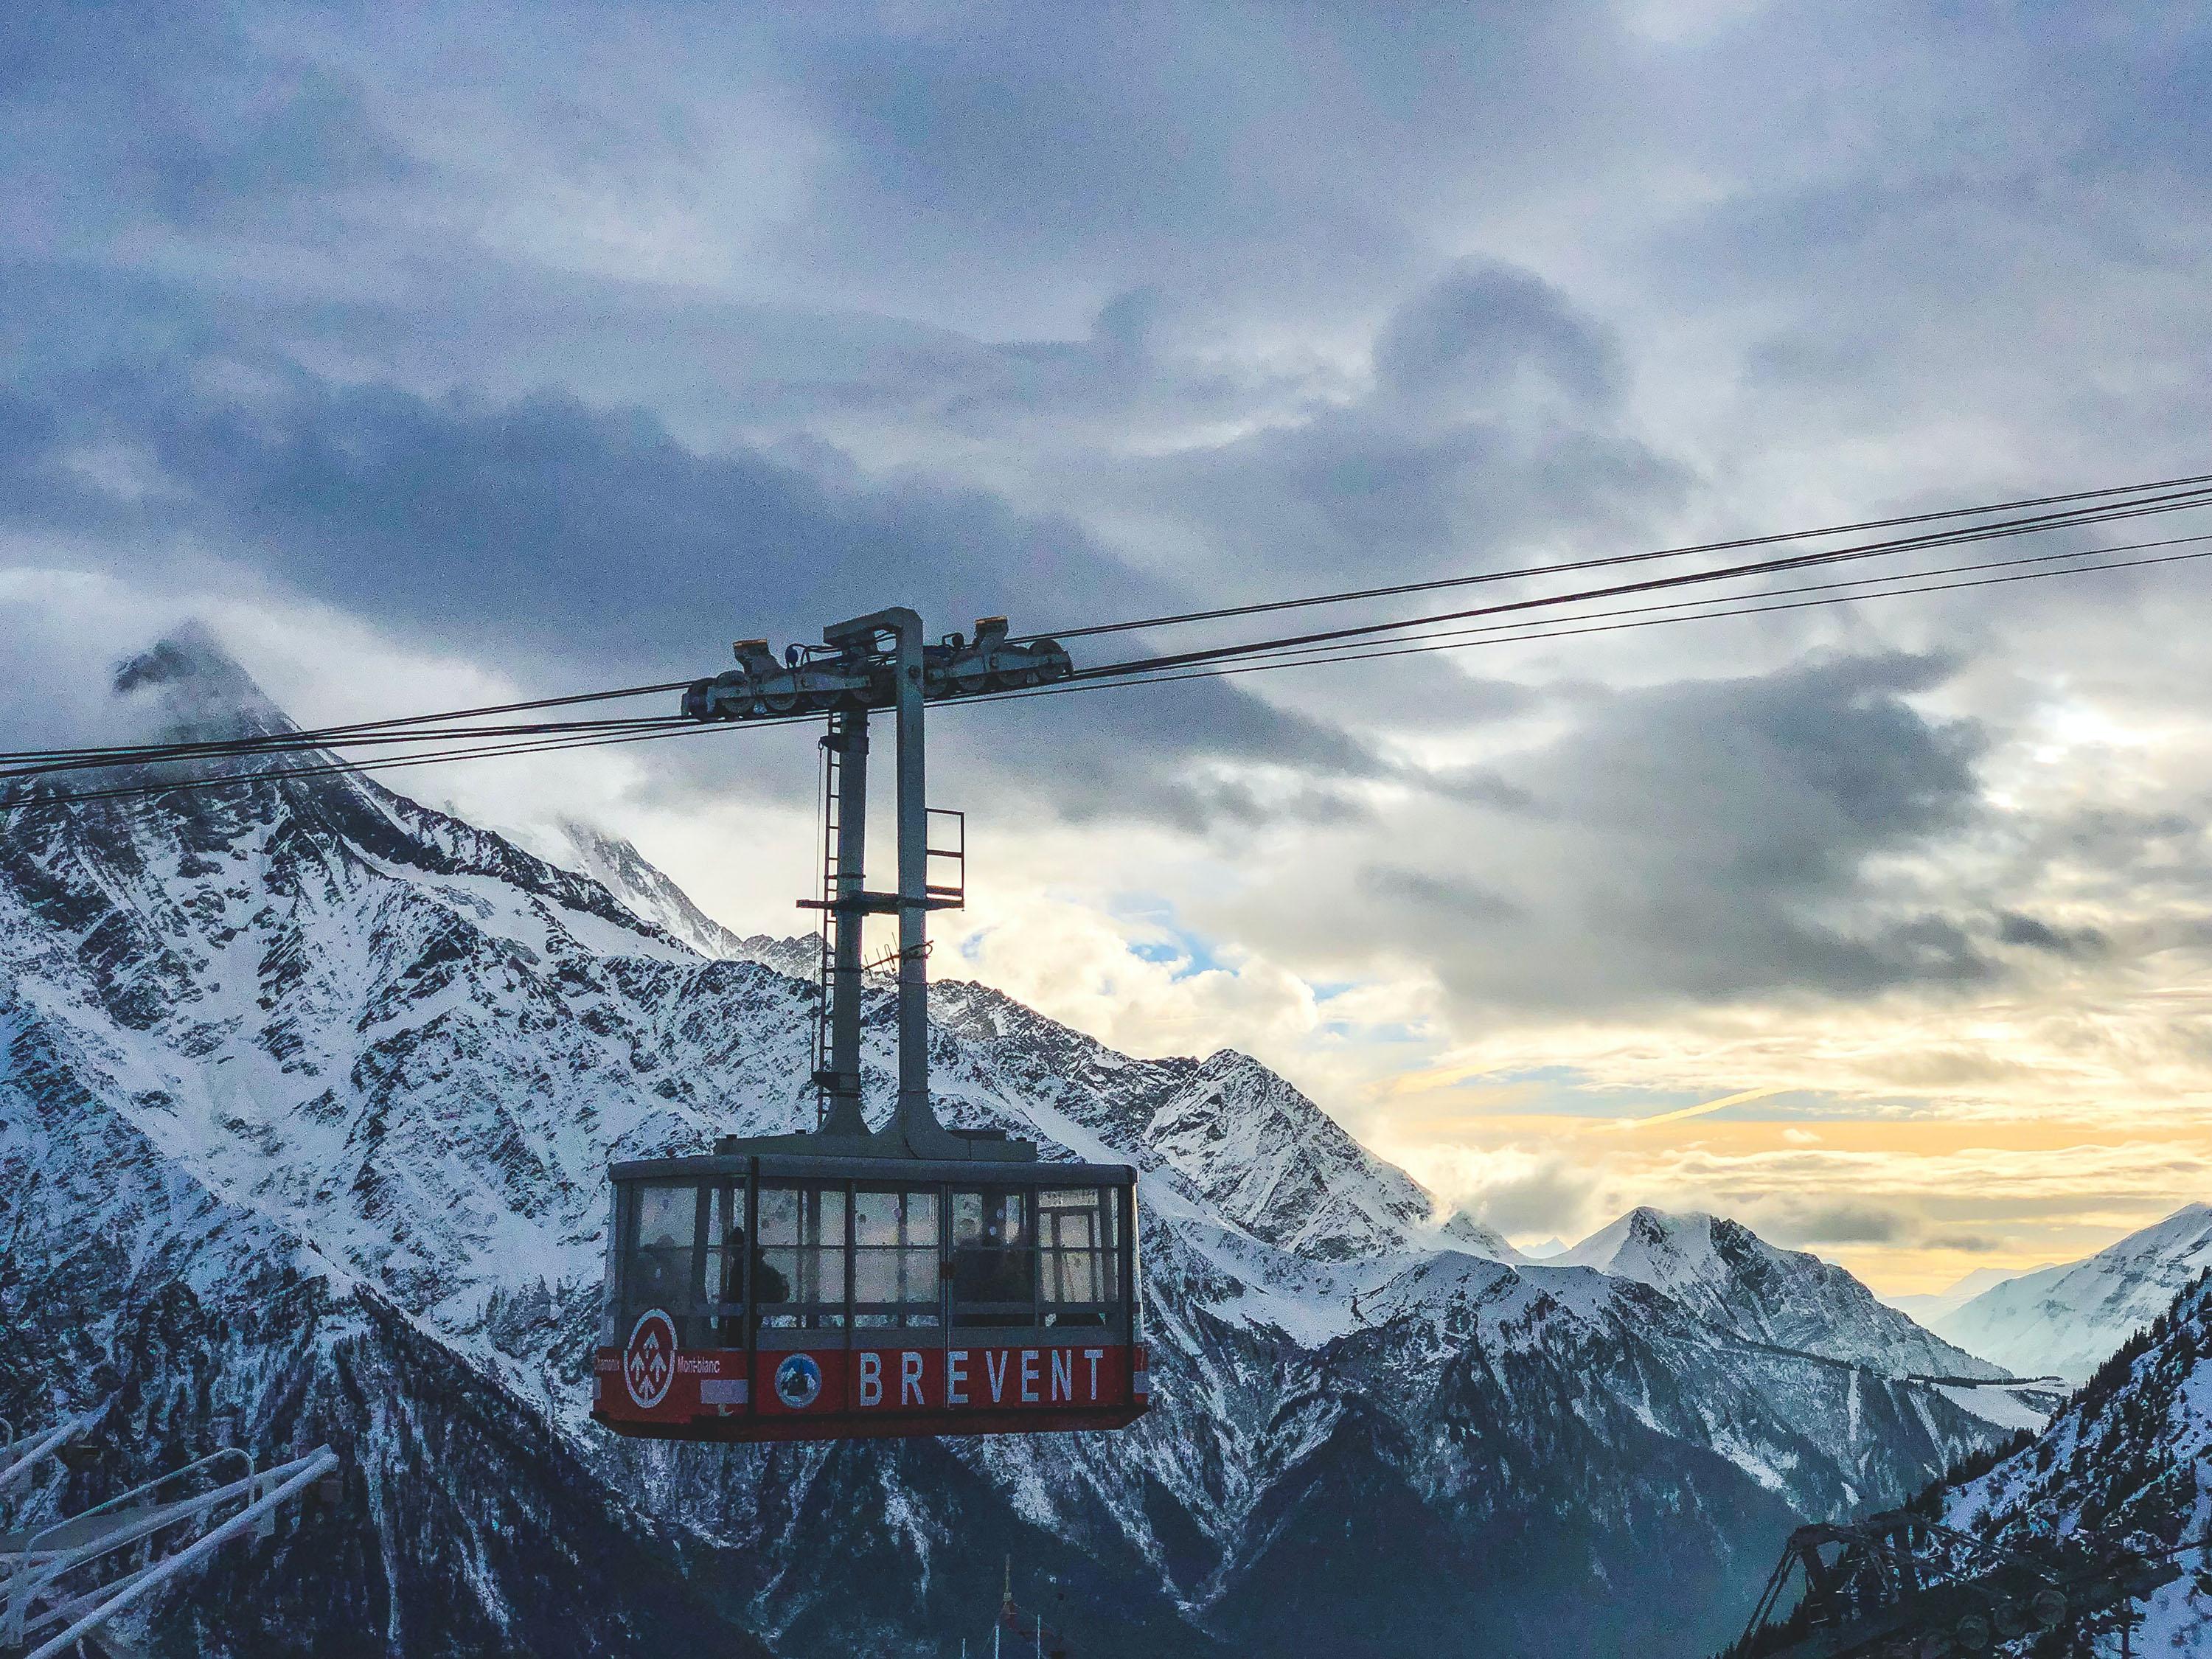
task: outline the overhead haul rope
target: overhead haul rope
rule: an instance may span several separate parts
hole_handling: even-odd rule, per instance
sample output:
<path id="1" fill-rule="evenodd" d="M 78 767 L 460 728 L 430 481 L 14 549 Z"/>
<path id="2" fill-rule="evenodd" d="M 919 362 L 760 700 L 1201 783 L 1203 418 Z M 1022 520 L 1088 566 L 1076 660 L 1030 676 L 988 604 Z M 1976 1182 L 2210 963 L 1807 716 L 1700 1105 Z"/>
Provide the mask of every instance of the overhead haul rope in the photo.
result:
<path id="1" fill-rule="evenodd" d="M 1746 578 L 2059 529 L 2080 527 L 2212 505 L 2212 488 L 2201 488 L 2101 508 L 2087 508 L 1747 562 L 1423 616 L 1410 617 L 1128 660 L 1076 672 L 1075 679 L 1097 678 L 1159 670 L 1282 649 L 1372 637 L 1422 625 Z"/>
<path id="2" fill-rule="evenodd" d="M 2051 566 L 2054 561 L 2095 558 L 2124 548 L 2045 555 L 1899 577 L 1874 578 L 1745 596 L 1719 596 L 1553 619 L 1542 619 L 1317 651 L 1289 652 L 1272 659 L 1060 684 L 1049 686 L 981 694 L 938 705 L 942 708 L 1255 673 L 1622 631 L 1723 617 L 1856 604 L 1869 599 L 1966 590 L 2071 575 L 2084 575 L 2212 559 L 2212 550 L 2020 570 L 2020 566 Z M 385 770 L 450 762 L 609 746 L 720 731 L 736 731 L 810 721 L 817 715 L 796 714 L 748 721 L 694 722 L 642 732 L 549 739 L 378 759 L 253 771 L 78 792 L 42 792 L 0 806 L 0 814 L 35 806 L 155 796 L 270 780 Z M 2014 574 L 1948 582 L 1926 582 L 1925 576 L 2011 569 Z M 2148 549 L 2212 539 L 2210 535 L 2136 544 Z M 1820 594 L 1778 604 L 1745 604 L 1741 599 Z M 1875 592 L 1836 592 L 1825 590 L 1868 587 L 1878 580 L 1900 584 Z M 1583 624 L 1553 628 L 1552 621 Z"/>
<path id="3" fill-rule="evenodd" d="M 274 733 L 245 735 L 234 738 L 109 747 L 0 751 L 0 763 L 32 763 L 102 756 L 109 765 L 206 752 L 239 752 L 301 742 L 318 744 L 351 739 L 354 734 L 380 732 L 404 728 L 439 726 L 449 721 L 659 694 L 682 690 L 691 682 L 680 681 L 576 694 L 416 715 L 394 717 Z M 426 738 L 468 735 L 426 731 L 419 734 Z M 546 723 L 550 729 L 592 722 Z M 677 717 L 640 717 L 653 720 Z"/>
<path id="4" fill-rule="evenodd" d="M 2212 473 L 1942 510 L 1784 532 L 1774 532 L 1636 553 L 1459 575 L 1419 581 L 1227 606 L 1018 635 L 1019 640 L 1049 638 L 1061 640 L 1179 625 L 1299 608 L 1346 603 L 1499 581 L 1829 537 L 2107 497 L 2145 495 L 2156 491 L 2212 483 Z"/>
<path id="5" fill-rule="evenodd" d="M 1444 641 L 1423 645 L 1382 640 L 1326 653 L 1287 653 L 1277 660 L 1243 661 L 1217 667 L 1089 680 L 963 699 L 947 707 L 1232 677 L 1291 668 L 1413 656 L 1488 646 L 1624 631 L 1713 618 L 1857 604 L 1864 600 L 1955 591 L 2066 576 L 2188 562 L 2212 557 L 2212 550 L 2105 564 L 2079 565 L 1966 581 L 1899 586 L 1875 592 L 1838 594 L 1781 605 L 1729 605 L 1728 596 L 1595 615 L 1638 617 L 1643 611 L 1680 610 L 1684 603 L 1695 603 L 1708 607 L 1678 616 L 1656 616 L 1638 621 L 1614 622 L 1600 626 L 1551 627 L 1553 622 L 1583 620 L 1574 617 L 1501 625 L 1497 629 L 1455 630 L 1470 634 L 1496 634 L 1499 636 L 1458 640 L 1449 635 L 1413 636 Z M 1537 629 L 1546 631 L 1505 633 L 1504 629 Z M 1866 582 L 1832 584 L 1837 586 L 1863 586 Z M 1964 567 L 1963 568 L 2003 568 L 1999 566 Z"/>
<path id="6" fill-rule="evenodd" d="M 1055 637 L 1070 638 L 1567 572 L 1623 566 L 1702 552 L 1815 539 L 1833 535 L 2079 501 L 2102 503 L 2007 524 L 1976 526 L 1689 575 L 1687 580 L 1727 580 L 1754 570 L 1875 556 L 2064 526 L 2075 526 L 2212 503 L 2211 474 L 2207 474 L 1698 544 L 1218 609 L 1060 630 Z M 273 733 L 173 744 L 0 751 L 0 765 L 27 769 L 0 779 L 45 767 L 59 769 L 366 744 L 392 735 L 443 742 L 526 732 L 422 730 L 452 721 L 679 691 L 691 682 L 674 681 Z M 1468 613 L 1448 613 L 1370 625 L 1378 632 L 1454 618 Z M 545 722 L 546 733 L 624 726 L 627 722 Z M 1250 646 L 1221 648 L 1247 653 L 1273 651 L 1286 641 L 1264 641 Z M 1081 671 L 1087 677 L 1134 672 L 1129 664 Z M 1523 603 L 1528 605 L 1573 603 L 1587 592 Z M 641 718 L 638 729 L 678 720 L 680 717 Z"/>
<path id="7" fill-rule="evenodd" d="M 131 749 L 50 751 L 53 757 L 0 769 L 0 783 L 70 771 L 108 769 L 138 764 L 185 763 L 333 748 L 374 747 L 431 741 L 462 743 L 489 739 L 516 739 L 596 733 L 615 734 L 671 729 L 696 724 L 679 715 L 617 720 L 542 722 L 494 726 L 471 726 L 444 731 L 396 730 L 333 738 L 301 732 Z"/>
<path id="8" fill-rule="evenodd" d="M 1563 620 L 1582 622 L 1690 608 L 1738 605 L 1747 599 L 1766 599 L 1889 583 L 1919 582 L 1928 578 L 2107 557 L 2111 555 L 2212 541 L 2212 532 L 2103 547 L 2081 549 L 1893 574 L 1877 574 L 1796 587 L 1757 590 L 1748 594 L 1720 594 L 1607 611 L 1576 612 Z M 1483 642 L 1508 642 L 1521 637 L 1548 637 L 1518 631 L 1548 628 L 1563 617 L 1527 617 L 1513 621 L 1332 645 L 1275 644 L 1239 656 L 1264 659 L 1301 658 L 1315 661 L 1357 660 L 1370 655 L 1397 654 L 1359 647 L 1402 645 L 1419 641 L 1498 635 Z M 1117 665 L 1108 665 L 1074 677 L 1079 680 L 1092 678 L 1120 683 L 1158 672 L 1145 659 L 1138 659 L 1116 673 Z M 2086 568 L 2120 568 L 2175 562 L 2165 559 L 2121 561 Z M 1959 584 L 1895 589 L 1896 592 L 1936 592 Z M 1449 617 L 1429 617 L 1419 621 L 1453 620 Z M 1742 614 L 1732 610 L 1712 614 Z M 1885 597 L 1879 592 L 1856 597 Z"/>
<path id="9" fill-rule="evenodd" d="M 574 738 L 495 744 L 460 750 L 440 750 L 357 762 L 339 760 L 308 766 L 255 769 L 210 776 L 185 778 L 91 790 L 39 792 L 0 805 L 0 814 L 35 807 L 197 792 L 265 781 L 378 771 L 470 760 L 611 746 L 753 727 L 790 724 L 812 716 L 793 714 L 748 722 L 704 723 L 685 720 L 664 728 L 622 735 Z"/>
<path id="10" fill-rule="evenodd" d="M 2031 499 L 2015 506 L 2096 499 L 2098 504 L 1992 524 L 1957 526 L 1929 533 L 1474 608 L 1100 665 L 1053 686 L 981 694 L 955 702 L 995 702 L 1124 684 L 1156 684 L 1284 667 L 1411 654 L 1522 639 L 1549 639 L 1717 616 L 1741 615 L 2033 579 L 2017 576 L 1963 583 L 1925 584 L 1924 577 L 2075 560 L 2203 539 L 2188 537 L 1744 596 L 1770 599 L 1887 581 L 1920 584 L 1787 605 L 1736 605 L 1726 596 L 1421 634 L 1403 631 L 1428 624 L 1585 604 L 1591 601 L 2094 524 L 2212 505 L 2212 489 L 2184 487 L 2145 497 L 2150 486 Z M 712 728 L 678 715 L 424 731 L 423 726 L 448 720 L 671 691 L 690 682 L 671 683 L 230 739 L 93 750 L 20 751 L 0 757 L 30 763 L 0 773 L 0 782 L 63 770 L 110 769 L 144 762 L 206 761 L 317 749 L 424 742 L 469 744 L 489 737 L 501 741 L 362 762 L 343 762 L 63 793 L 46 792 L 12 805 L 103 799 L 222 786 L 245 776 L 274 778 L 374 770 L 626 743 Z M 2196 554 L 2033 572 L 2036 577 L 2184 562 Z M 1555 621 L 1582 623 L 1694 607 L 1692 614 L 1530 633 Z M 1868 522 L 1871 526 L 1923 522 L 1992 510 L 1982 507 Z M 1582 564 L 1633 564 L 1672 553 L 1628 555 Z M 760 726 L 810 718 L 795 714 L 737 724 Z M 1771 543 L 1821 532 L 1748 539 Z M 1212 666 L 1227 659 L 1244 659 L 1234 669 Z"/>

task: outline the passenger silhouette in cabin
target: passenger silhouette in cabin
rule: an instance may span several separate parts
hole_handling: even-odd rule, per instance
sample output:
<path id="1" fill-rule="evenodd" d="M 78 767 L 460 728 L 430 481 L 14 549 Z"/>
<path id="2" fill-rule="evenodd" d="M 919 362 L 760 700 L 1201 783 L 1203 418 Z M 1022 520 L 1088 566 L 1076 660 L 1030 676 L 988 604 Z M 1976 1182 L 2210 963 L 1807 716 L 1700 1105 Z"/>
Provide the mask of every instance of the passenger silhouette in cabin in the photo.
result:
<path id="1" fill-rule="evenodd" d="M 752 1293 L 750 1314 L 754 1331 L 760 1329 L 763 1306 L 788 1302 L 791 1293 L 787 1278 L 767 1259 L 764 1250 L 756 1243 L 750 1249 Z M 743 1226 L 732 1225 L 722 1259 L 722 1279 L 718 1299 L 726 1305 L 738 1305 L 744 1300 L 744 1266 L 747 1253 L 747 1238 Z M 732 1342 L 746 1340 L 741 1319 L 732 1316 L 717 1322 Z"/>
<path id="2" fill-rule="evenodd" d="M 954 1244 L 953 1286 L 957 1322 L 973 1327 L 1020 1328 L 1035 1323 L 1035 1257 L 1022 1193 L 960 1193 L 954 1195 Z"/>

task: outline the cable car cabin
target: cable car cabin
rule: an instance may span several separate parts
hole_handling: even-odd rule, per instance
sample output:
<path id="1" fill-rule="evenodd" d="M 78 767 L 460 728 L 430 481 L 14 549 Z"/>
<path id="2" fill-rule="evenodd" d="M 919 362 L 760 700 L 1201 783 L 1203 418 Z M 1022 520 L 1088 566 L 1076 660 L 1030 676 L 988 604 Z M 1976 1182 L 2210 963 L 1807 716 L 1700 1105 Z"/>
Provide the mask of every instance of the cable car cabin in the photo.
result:
<path id="1" fill-rule="evenodd" d="M 595 1367 L 592 1418 L 625 1436 L 736 1442 L 1110 1429 L 1131 1423 L 1149 1403 L 1136 1298 L 1134 1171 L 1127 1166 L 725 1153 L 615 1164 L 606 1296 Z"/>
<path id="2" fill-rule="evenodd" d="M 615 1164 L 605 1310 L 594 1368 L 593 1418 L 623 1435 L 731 1442 L 1109 1429 L 1127 1425 L 1146 1408 L 1148 1387 L 1137 1310 L 1135 1172 L 1127 1166 L 1043 1164 L 1031 1144 L 993 1129 L 945 1127 L 930 1099 L 927 916 L 964 902 L 965 848 L 932 846 L 924 782 L 923 711 L 931 696 L 1066 675 L 1066 653 L 1048 641 L 1010 641 L 1003 617 L 980 622 L 973 646 L 955 636 L 927 647 L 918 614 L 896 606 L 825 628 L 823 648 L 792 647 L 780 668 L 760 641 L 738 643 L 742 672 L 694 685 L 684 707 L 694 719 L 749 718 L 803 708 L 824 711 L 822 896 L 800 902 L 823 916 L 814 1069 L 820 1114 L 812 1131 L 716 1140 L 711 1155 Z M 863 931 L 869 916 L 897 918 L 897 1099 L 885 1124 L 872 1131 L 862 1111 Z M 869 716 L 878 708 L 896 714 L 896 890 L 870 891 L 865 884 Z"/>

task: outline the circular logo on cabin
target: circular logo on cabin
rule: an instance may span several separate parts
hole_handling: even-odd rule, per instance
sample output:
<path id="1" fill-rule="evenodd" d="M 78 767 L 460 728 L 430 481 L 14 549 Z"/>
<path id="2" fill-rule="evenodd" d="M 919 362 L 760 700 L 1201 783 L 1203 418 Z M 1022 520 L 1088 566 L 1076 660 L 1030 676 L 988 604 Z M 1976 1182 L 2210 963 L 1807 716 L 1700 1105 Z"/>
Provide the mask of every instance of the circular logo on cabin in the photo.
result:
<path id="1" fill-rule="evenodd" d="M 622 1368 L 625 1387 L 630 1399 L 640 1409 L 652 1409 L 666 1397 L 675 1376 L 678 1336 L 671 1316 L 657 1308 L 643 1314 L 637 1321 L 626 1345 Z"/>
<path id="2" fill-rule="evenodd" d="M 790 1410 L 805 1410 L 820 1396 L 823 1377 L 817 1364 L 805 1353 L 793 1353 L 778 1364 L 774 1378 L 774 1389 L 780 1401 Z"/>

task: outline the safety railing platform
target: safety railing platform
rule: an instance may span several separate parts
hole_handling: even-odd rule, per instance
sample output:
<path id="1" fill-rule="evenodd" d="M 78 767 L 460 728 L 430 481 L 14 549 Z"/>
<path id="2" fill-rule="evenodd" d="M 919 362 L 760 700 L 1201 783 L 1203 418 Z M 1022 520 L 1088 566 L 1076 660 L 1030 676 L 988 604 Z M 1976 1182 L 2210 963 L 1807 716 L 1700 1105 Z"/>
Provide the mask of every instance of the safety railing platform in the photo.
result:
<path id="1" fill-rule="evenodd" d="M 283 1507 L 335 1482 L 339 1460 L 326 1446 L 276 1466 L 256 1470 L 249 1453 L 227 1448 L 137 1486 L 76 1515 L 0 1534 L 0 1654 L 26 1659 L 58 1659 L 82 1643 L 86 1650 L 123 1651 L 104 1628 L 160 1585 L 200 1564 L 223 1545 L 247 1535 L 271 1536 Z M 82 1433 L 93 1418 L 63 1425 L 40 1437 L 23 1459 L 0 1469 L 0 1476 L 24 1476 Z M 196 1479 L 216 1482 L 204 1490 L 176 1493 Z M 242 1472 L 224 1480 L 216 1471 L 232 1462 Z"/>

